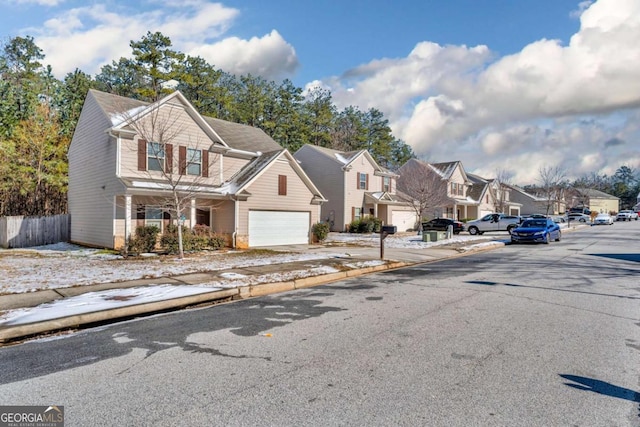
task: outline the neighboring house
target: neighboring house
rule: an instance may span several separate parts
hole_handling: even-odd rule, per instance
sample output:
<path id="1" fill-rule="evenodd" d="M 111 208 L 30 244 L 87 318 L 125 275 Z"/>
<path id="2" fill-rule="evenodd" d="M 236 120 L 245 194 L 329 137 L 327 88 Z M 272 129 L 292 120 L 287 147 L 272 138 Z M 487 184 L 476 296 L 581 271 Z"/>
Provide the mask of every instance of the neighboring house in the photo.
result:
<path id="1" fill-rule="evenodd" d="M 432 171 L 437 174 L 438 184 L 442 186 L 440 191 L 432 191 L 432 200 L 425 200 L 426 209 L 422 214 L 425 218 L 429 218 L 474 219 L 493 212 L 502 212 L 512 215 L 520 215 L 520 204 L 510 199 L 510 189 L 504 185 L 500 186 L 496 180 L 486 179 L 466 172 L 461 162 L 457 161 L 437 163 L 429 163 L 416 159 L 411 159 L 400 168 L 403 183 L 407 188 L 405 192 L 410 192 L 411 180 L 421 179 L 432 180 Z"/>
<path id="2" fill-rule="evenodd" d="M 600 213 L 616 213 L 619 211 L 620 199 L 617 197 L 598 190 L 586 188 L 575 188 L 574 194 L 570 203 L 570 207 L 577 206 L 584 206 L 589 207 L 590 210 Z"/>
<path id="3" fill-rule="evenodd" d="M 441 216 L 456 219 L 472 219 L 479 218 L 489 213 L 498 211 L 497 206 L 502 204 L 504 213 L 518 216 L 520 205 L 509 200 L 509 191 L 499 191 L 497 180 L 489 180 L 466 172 L 460 161 L 429 164 L 439 172 L 447 188 L 449 200 L 449 204 L 442 207 Z"/>
<path id="4" fill-rule="evenodd" d="M 541 214 L 555 214 L 564 213 L 566 210 L 566 203 L 562 200 L 553 200 L 549 201 L 548 198 L 532 194 L 520 187 L 515 185 L 507 185 L 511 190 L 511 200 L 521 204 L 521 211 L 522 215 Z M 549 210 L 547 213 L 547 206 L 549 206 Z"/>
<path id="5" fill-rule="evenodd" d="M 410 205 L 399 197 L 396 191 L 397 175 L 379 166 L 367 150 L 344 152 L 307 144 L 301 147 L 294 155 L 303 169 L 327 199 L 321 208 L 321 219 L 329 223 L 331 231 L 347 231 L 349 223 L 369 215 L 379 218 L 385 225 L 396 225 L 399 232 L 415 228 L 418 220 L 416 213 Z"/>
<path id="6" fill-rule="evenodd" d="M 68 152 L 69 166 L 68 204 L 71 217 L 71 241 L 81 244 L 109 248 L 121 248 L 139 225 L 156 225 L 162 229 L 172 221 L 162 203 L 177 190 L 185 200 L 182 221 L 188 228 L 202 223 L 226 238 L 228 246 L 242 248 L 255 246 L 311 243 L 311 226 L 320 220 L 320 206 L 325 199 L 290 153 L 259 129 L 200 115 L 179 91 L 151 104 L 93 90 L 89 90 Z M 167 176 L 180 185 L 170 187 Z"/>
<path id="7" fill-rule="evenodd" d="M 520 215 L 522 206 L 518 201 L 513 199 L 512 194 L 512 190 L 509 186 L 494 179 L 487 179 L 467 172 L 467 176 L 473 184 L 467 194 L 469 198 L 477 203 L 475 210 L 471 207 L 467 210 L 473 215 L 469 218 L 480 218 L 490 213 L 502 213 L 515 216 Z"/>

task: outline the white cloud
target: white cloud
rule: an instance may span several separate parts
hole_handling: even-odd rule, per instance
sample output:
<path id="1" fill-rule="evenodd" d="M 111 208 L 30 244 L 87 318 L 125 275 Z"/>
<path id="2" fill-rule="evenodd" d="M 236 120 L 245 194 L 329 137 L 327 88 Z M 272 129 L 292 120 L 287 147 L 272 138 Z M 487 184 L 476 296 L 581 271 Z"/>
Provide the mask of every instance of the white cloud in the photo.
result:
<path id="1" fill-rule="evenodd" d="M 419 156 L 438 161 L 461 160 L 468 169 L 491 173 L 498 169 L 511 169 L 520 180 L 533 179 L 542 165 L 562 166 L 575 176 L 593 171 L 594 167 L 601 171 L 614 170 L 622 164 L 640 168 L 638 144 L 604 145 L 615 136 L 622 141 L 637 141 L 640 135 L 636 122 L 640 105 L 640 43 L 640 3 L 636 0 L 599 0 L 580 4 L 580 29 L 565 46 L 561 41 L 542 39 L 531 43 L 515 54 L 495 59 L 488 47 L 444 46 L 422 41 L 406 58 L 376 60 L 327 81 L 339 106 L 357 105 L 363 108 L 376 107 L 386 114 L 396 135 L 411 145 Z M 585 117 L 595 119 L 598 126 L 586 126 L 580 123 Z"/>
<path id="2" fill-rule="evenodd" d="M 34 4 L 44 6 L 56 6 L 60 4 L 64 3 L 65 0 L 16 0 L 10 1 L 12 0 L 8 1 L 11 3 L 20 4 Z"/>
<path id="3" fill-rule="evenodd" d="M 228 72 L 240 75 L 248 74 L 259 75 L 267 79 L 278 79 L 286 75 L 292 74 L 298 66 L 298 62 L 294 48 L 284 40 L 277 31 L 273 30 L 270 34 L 260 37 L 253 37 L 249 40 L 245 40 L 235 37 L 230 37 L 216 43 L 208 45 L 201 45 L 192 49 L 189 53 L 195 56 L 201 56 L 216 67 Z"/>
<path id="4" fill-rule="evenodd" d="M 66 10 L 55 17 L 46 21 L 42 27 L 26 29 L 46 56 L 46 62 L 51 65 L 56 76 L 60 78 L 77 68 L 93 75 L 99 73 L 101 66 L 131 55 L 130 40 L 138 41 L 149 31 L 154 32 L 158 31 L 172 40 L 174 50 L 194 55 L 200 55 L 216 66 L 228 72 L 240 74 L 250 73 L 270 79 L 291 74 L 299 64 L 294 49 L 275 30 L 266 35 L 245 40 L 235 37 L 223 39 L 239 14 L 239 10 L 203 0 L 176 1 L 166 0 L 158 2 L 158 8 L 145 12 L 111 4 L 109 9 L 104 5 L 94 5 Z"/>

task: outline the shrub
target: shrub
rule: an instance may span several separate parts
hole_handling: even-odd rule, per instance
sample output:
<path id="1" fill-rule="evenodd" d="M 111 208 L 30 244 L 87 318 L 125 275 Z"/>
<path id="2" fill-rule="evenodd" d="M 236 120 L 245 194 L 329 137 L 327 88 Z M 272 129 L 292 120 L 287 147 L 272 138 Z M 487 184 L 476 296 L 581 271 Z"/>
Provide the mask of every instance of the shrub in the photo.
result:
<path id="1" fill-rule="evenodd" d="M 223 237 L 215 234 L 208 226 L 202 225 L 196 225 L 192 230 L 182 225 L 183 251 L 198 251 L 208 249 L 218 249 L 224 247 L 225 241 Z M 172 224 L 167 226 L 161 240 L 161 244 L 164 250 L 169 253 L 174 254 L 179 253 L 178 230 L 176 225 Z"/>
<path id="2" fill-rule="evenodd" d="M 371 216 L 367 216 L 360 219 L 352 221 L 349 225 L 348 231 L 352 233 L 367 233 L 380 232 L 381 228 L 381 219 Z"/>
<path id="3" fill-rule="evenodd" d="M 312 230 L 314 234 L 318 240 L 320 242 L 324 241 L 327 237 L 329 232 L 330 227 L 328 223 L 322 222 L 318 222 L 312 226 Z"/>
<path id="4" fill-rule="evenodd" d="M 144 253 L 152 252 L 155 248 L 157 240 L 157 236 L 161 230 L 156 226 L 137 226 L 135 233 L 129 240 L 127 249 L 129 253 L 137 255 Z"/>

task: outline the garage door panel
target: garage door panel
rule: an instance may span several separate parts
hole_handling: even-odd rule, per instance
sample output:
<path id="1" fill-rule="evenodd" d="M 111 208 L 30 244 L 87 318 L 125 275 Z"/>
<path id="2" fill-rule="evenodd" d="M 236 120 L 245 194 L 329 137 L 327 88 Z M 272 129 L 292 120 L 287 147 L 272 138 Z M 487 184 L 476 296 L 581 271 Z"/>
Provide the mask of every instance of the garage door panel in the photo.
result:
<path id="1" fill-rule="evenodd" d="M 310 212 L 275 211 L 249 211 L 249 246 L 265 246 L 295 244 L 305 244 L 309 243 L 310 220 Z"/>
<path id="2" fill-rule="evenodd" d="M 393 211 L 391 216 L 392 220 L 392 225 L 397 227 L 398 232 L 402 232 L 406 231 L 410 229 L 414 229 L 416 225 L 416 216 L 415 212 L 411 211 Z"/>

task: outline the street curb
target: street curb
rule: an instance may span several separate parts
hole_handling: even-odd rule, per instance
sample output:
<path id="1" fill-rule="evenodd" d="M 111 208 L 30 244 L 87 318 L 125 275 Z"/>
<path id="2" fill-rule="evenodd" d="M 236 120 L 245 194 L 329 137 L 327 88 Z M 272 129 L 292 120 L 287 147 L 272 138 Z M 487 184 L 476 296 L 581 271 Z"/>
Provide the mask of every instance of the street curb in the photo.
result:
<path id="1" fill-rule="evenodd" d="M 352 277 L 404 267 L 413 264 L 402 262 L 390 262 L 386 264 L 297 279 L 285 282 L 278 282 L 250 285 L 187 296 L 171 299 L 76 315 L 27 324 L 4 327 L 0 327 L 0 343 L 5 343 L 30 336 L 72 328 L 119 319 L 167 311 L 229 298 L 244 299 L 285 292 L 312 287 Z"/>
<path id="2" fill-rule="evenodd" d="M 201 294 L 142 304 L 69 316 L 45 321 L 7 327 L 0 329 L 0 343 L 28 336 L 70 328 L 76 328 L 83 325 L 102 322 L 115 319 L 131 317 L 137 315 L 164 311 L 221 299 L 232 297 L 238 294 L 238 288 L 207 292 Z"/>

